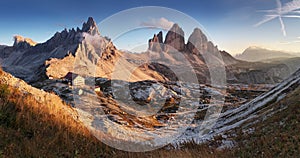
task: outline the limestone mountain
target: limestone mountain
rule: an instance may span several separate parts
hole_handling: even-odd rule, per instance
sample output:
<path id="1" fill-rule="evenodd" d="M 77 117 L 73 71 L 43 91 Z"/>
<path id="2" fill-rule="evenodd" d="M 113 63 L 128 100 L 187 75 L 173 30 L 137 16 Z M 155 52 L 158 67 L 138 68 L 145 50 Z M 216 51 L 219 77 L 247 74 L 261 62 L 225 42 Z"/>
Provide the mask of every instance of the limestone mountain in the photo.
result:
<path id="1" fill-rule="evenodd" d="M 199 28 L 195 28 L 191 35 L 190 35 L 186 44 L 184 42 L 184 33 L 180 27 L 176 24 L 174 25 L 167 34 L 165 42 L 162 42 L 162 32 L 155 34 L 153 38 L 149 40 L 149 45 L 148 50 L 136 60 L 141 60 L 141 56 L 146 60 L 146 58 L 152 58 L 156 59 L 163 58 L 174 65 L 180 70 L 184 64 L 176 57 L 179 53 L 184 55 L 184 58 L 188 60 L 197 75 L 199 82 L 209 82 L 210 76 L 207 61 L 214 62 L 209 65 L 224 65 L 226 72 L 226 78 L 228 83 L 276 83 L 280 82 L 293 73 L 299 68 L 299 63 L 295 57 L 292 64 L 285 62 L 267 62 L 263 63 L 251 61 L 251 62 L 240 60 L 235 58 L 225 51 L 220 51 L 217 46 L 213 44 L 213 42 L 208 40 L 207 36 Z M 270 55 L 275 52 L 256 48 L 248 48 L 240 57 L 249 55 L 253 57 L 268 56 L 274 56 Z M 150 66 L 153 70 L 160 72 L 162 74 L 169 74 L 166 69 L 156 63 L 151 63 Z M 292 55 L 280 52 L 275 53 L 275 57 L 283 56 L 288 57 L 292 57 Z M 135 58 L 132 54 L 127 56 Z M 259 55 L 256 53 L 262 53 Z M 170 78 L 174 78 L 174 76 Z"/>
<path id="2" fill-rule="evenodd" d="M 0 51 L 0 57 L 2 61 L 2 66 L 4 70 L 28 82 L 34 82 L 45 79 L 49 77 L 54 78 L 60 78 L 64 76 L 69 72 L 81 71 L 82 75 L 90 76 L 104 76 L 109 77 L 114 69 L 114 65 L 122 55 L 122 52 L 118 51 L 112 42 L 108 39 L 101 36 L 96 23 L 93 18 L 89 17 L 87 22 L 83 23 L 82 28 L 77 28 L 76 30 L 73 28 L 69 30 L 65 29 L 63 31 L 55 33 L 54 36 L 45 42 L 37 44 L 28 39 L 17 36 L 15 38 L 15 43 L 12 47 L 7 47 Z M 132 78 L 133 81 L 149 79 L 153 79 L 164 80 L 157 73 L 151 70 L 148 71 L 136 69 Z M 124 67 L 133 67 L 133 65 L 125 60 L 120 62 L 125 65 Z"/>
<path id="3" fill-rule="evenodd" d="M 205 54 L 210 54 L 216 56 L 221 55 L 223 59 L 223 61 L 226 61 L 225 65 L 228 65 L 233 64 L 238 62 L 240 62 L 226 52 L 224 51 L 219 51 L 216 45 L 213 44 L 213 42 L 209 41 L 205 34 L 198 28 L 195 28 L 188 40 L 185 44 L 184 32 L 181 27 L 177 24 L 174 24 L 171 29 L 167 32 L 164 43 L 163 40 L 163 35 L 161 31 L 157 34 L 154 34 L 154 37 L 151 39 L 149 39 L 149 45 L 148 50 L 155 52 L 159 52 L 162 51 L 167 53 L 171 53 L 172 51 L 176 51 L 181 52 L 187 54 L 192 54 L 197 55 L 204 63 L 204 60 L 202 56 Z"/>

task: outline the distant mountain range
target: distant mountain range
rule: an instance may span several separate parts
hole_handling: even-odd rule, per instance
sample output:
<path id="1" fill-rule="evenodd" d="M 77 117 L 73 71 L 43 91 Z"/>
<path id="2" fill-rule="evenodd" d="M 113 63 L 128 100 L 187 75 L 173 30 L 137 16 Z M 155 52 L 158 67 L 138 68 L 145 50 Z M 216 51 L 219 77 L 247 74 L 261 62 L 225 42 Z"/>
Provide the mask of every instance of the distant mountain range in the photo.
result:
<path id="1" fill-rule="evenodd" d="M 208 62 L 210 62 L 210 66 L 216 69 L 216 65 L 225 68 L 227 82 L 234 83 L 278 83 L 287 77 L 297 69 L 298 65 L 293 65 L 293 69 L 283 63 L 251 63 L 244 61 L 248 55 L 250 57 L 254 56 L 256 60 L 261 60 L 268 55 L 274 58 L 283 57 L 294 57 L 277 51 L 276 53 L 280 55 L 273 55 L 274 52 L 257 48 L 249 48 L 241 55 L 237 59 L 233 57 L 228 53 L 224 51 L 220 51 L 214 43 L 208 40 L 207 36 L 198 28 L 196 27 L 186 42 L 183 29 L 177 24 L 174 24 L 164 37 L 162 31 L 154 35 L 148 42 L 148 50 L 141 53 L 132 53 L 118 50 L 111 40 L 101 35 L 94 19 L 90 17 L 82 26 L 82 28 L 73 28 L 69 30 L 65 29 L 57 33 L 44 43 L 35 43 L 32 39 L 15 36 L 15 41 L 13 46 L 0 46 L 0 63 L 4 70 L 19 78 L 31 83 L 44 80 L 50 78 L 62 78 L 70 72 L 86 76 L 104 77 L 130 81 L 155 80 L 162 81 L 172 81 L 177 80 L 179 76 L 189 77 L 190 71 L 194 71 L 199 82 L 209 84 L 211 79 L 211 73 L 208 66 Z M 116 72 L 121 72 L 121 74 L 113 75 Z M 263 54 L 261 58 L 258 54 Z M 115 68 L 118 64 L 118 69 Z"/>
<path id="2" fill-rule="evenodd" d="M 300 55 L 300 54 L 290 53 L 282 51 L 271 50 L 259 47 L 253 46 L 248 48 L 241 54 L 234 56 L 238 59 L 253 62 L 259 61 L 263 61 L 273 59 L 288 58 L 299 57 Z"/>

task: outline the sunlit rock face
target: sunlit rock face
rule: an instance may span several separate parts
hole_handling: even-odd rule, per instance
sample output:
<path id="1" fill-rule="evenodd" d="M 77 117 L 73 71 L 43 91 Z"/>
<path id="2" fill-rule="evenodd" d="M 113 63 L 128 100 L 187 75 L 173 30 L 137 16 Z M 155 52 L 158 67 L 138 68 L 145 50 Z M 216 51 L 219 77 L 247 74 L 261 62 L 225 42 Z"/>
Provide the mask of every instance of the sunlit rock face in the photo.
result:
<path id="1" fill-rule="evenodd" d="M 35 46 L 37 43 L 33 41 L 33 40 L 29 38 L 25 38 L 19 35 L 15 35 L 17 36 L 14 36 L 14 42 L 13 46 L 19 49 L 26 49 L 32 46 Z"/>

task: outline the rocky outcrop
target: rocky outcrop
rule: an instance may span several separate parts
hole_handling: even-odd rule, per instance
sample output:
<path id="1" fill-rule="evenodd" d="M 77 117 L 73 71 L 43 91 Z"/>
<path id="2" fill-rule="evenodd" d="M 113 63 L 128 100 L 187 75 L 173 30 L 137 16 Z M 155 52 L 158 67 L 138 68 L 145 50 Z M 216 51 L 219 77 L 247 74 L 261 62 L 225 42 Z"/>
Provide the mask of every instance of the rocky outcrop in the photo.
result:
<path id="1" fill-rule="evenodd" d="M 185 50 L 185 46 L 184 31 L 177 25 L 179 24 L 174 24 L 170 30 L 168 32 L 166 36 L 164 43 L 165 44 L 164 51 L 166 51 L 166 52 L 171 49 L 176 49 L 178 51 L 183 51 Z"/>
<path id="2" fill-rule="evenodd" d="M 26 49 L 32 47 L 30 46 L 35 46 L 37 43 L 33 41 L 33 40 L 29 38 L 25 38 L 19 35 L 15 35 L 17 36 L 14 36 L 14 42 L 13 47 L 16 47 L 18 49 Z"/>
<path id="3" fill-rule="evenodd" d="M 150 38 L 148 43 L 149 45 L 148 49 L 155 52 L 159 52 L 163 51 L 163 35 L 161 30 L 158 34 L 154 34 L 154 36 L 151 40 Z"/>

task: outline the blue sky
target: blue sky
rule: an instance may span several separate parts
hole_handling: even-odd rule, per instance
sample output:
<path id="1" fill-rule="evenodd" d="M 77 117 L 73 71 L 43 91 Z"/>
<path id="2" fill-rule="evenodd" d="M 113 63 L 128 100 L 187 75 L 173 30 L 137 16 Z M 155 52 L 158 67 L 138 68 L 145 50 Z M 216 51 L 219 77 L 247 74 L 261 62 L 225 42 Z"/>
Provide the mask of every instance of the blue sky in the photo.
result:
<path id="1" fill-rule="evenodd" d="M 31 38 L 35 41 L 39 42 L 43 42 L 50 38 L 55 32 L 63 30 L 64 28 L 81 27 L 82 23 L 91 15 L 99 25 L 100 32 L 104 35 L 116 37 L 113 34 L 121 24 L 120 22 L 110 29 L 106 26 L 101 27 L 103 20 L 121 11 L 135 7 L 148 6 L 158 6 L 170 8 L 182 12 L 196 20 L 201 25 L 201 29 L 205 30 L 209 37 L 220 49 L 225 50 L 233 54 L 240 53 L 249 46 L 260 46 L 272 49 L 300 52 L 299 40 L 300 34 L 299 28 L 300 24 L 300 18 L 284 18 L 285 28 L 287 34 L 284 36 L 281 30 L 280 20 L 274 19 L 257 27 L 253 26 L 264 18 L 265 12 L 259 12 L 259 10 L 268 10 L 277 8 L 276 0 L 204 0 L 200 1 L 164 0 L 106 0 L 102 1 L 96 0 L 77 1 L 77 0 L 68 1 L 50 0 L 52 1 L 29 0 L 6 0 L 0 2 L 0 44 L 12 44 L 12 37 L 17 34 Z M 158 29 L 138 29 L 135 33 L 132 31 L 123 35 L 115 40 L 117 47 L 121 49 L 132 49 L 140 44 L 146 45 L 148 40 Z M 193 23 L 180 19 L 175 16 L 158 13 L 153 12 L 153 18 L 150 13 L 146 18 L 140 17 L 140 22 L 145 23 L 150 23 L 158 19 L 163 18 L 171 22 L 175 22 L 182 26 L 185 31 L 187 38 L 191 32 L 193 27 Z M 126 24 L 127 18 L 138 15 L 133 15 L 118 20 Z M 281 0 L 282 6 L 292 0 Z"/>

